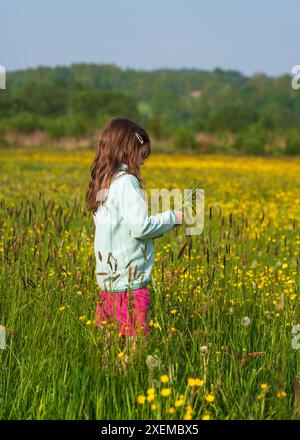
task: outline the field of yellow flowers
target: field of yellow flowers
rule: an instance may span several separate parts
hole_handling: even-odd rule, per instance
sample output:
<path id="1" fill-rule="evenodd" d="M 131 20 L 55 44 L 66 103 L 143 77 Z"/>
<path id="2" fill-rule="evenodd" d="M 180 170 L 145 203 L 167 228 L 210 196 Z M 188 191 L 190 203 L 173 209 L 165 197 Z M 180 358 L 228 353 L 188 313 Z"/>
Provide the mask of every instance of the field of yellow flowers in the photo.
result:
<path id="1" fill-rule="evenodd" d="M 0 324 L 6 328 L 6 348 L 0 349 L 0 419 L 168 419 L 194 420 L 233 419 L 300 419 L 300 325 L 299 290 L 300 250 L 300 159 L 279 159 L 209 156 L 153 156 L 146 161 L 142 171 L 146 188 L 188 188 L 191 181 L 198 180 L 205 193 L 205 224 L 203 234 L 188 238 L 180 227 L 155 241 L 156 256 L 151 286 L 150 331 L 146 341 L 123 341 L 110 323 L 104 323 L 104 332 L 97 329 L 94 319 L 97 291 L 93 246 L 94 226 L 92 215 L 86 209 L 84 200 L 90 166 L 94 156 L 93 151 L 69 151 L 8 148 L 0 150 Z M 108 357 L 105 363 L 104 350 L 110 335 Z"/>

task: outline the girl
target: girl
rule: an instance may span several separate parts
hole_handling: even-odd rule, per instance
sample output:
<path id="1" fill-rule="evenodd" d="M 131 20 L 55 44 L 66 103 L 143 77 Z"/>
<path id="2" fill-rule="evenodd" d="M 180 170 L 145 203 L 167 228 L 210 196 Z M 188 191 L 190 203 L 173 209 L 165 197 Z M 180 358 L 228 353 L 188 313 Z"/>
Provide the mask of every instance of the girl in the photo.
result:
<path id="1" fill-rule="evenodd" d="M 182 223 L 182 212 L 169 210 L 153 216 L 148 216 L 147 205 L 141 189 L 143 182 L 140 175 L 140 168 L 144 161 L 150 154 L 151 146 L 149 135 L 146 131 L 130 119 L 118 117 L 111 120 L 103 129 L 93 163 L 90 169 L 90 180 L 86 196 L 87 207 L 92 211 L 95 225 L 95 232 L 94 249 L 96 261 L 97 281 L 100 289 L 96 309 L 96 319 L 99 327 L 113 321 L 116 328 L 123 336 L 127 335 L 133 337 L 141 335 L 146 336 L 149 330 L 148 321 L 148 313 L 150 302 L 149 292 L 147 287 L 152 280 L 151 273 L 154 261 L 153 239 L 162 235 L 168 231 L 174 226 Z"/>

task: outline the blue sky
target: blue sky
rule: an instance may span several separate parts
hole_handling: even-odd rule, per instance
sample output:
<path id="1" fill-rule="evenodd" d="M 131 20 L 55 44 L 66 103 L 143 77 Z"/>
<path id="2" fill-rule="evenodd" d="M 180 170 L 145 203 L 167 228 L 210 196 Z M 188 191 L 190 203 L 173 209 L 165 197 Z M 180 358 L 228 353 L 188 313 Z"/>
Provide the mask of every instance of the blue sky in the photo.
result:
<path id="1" fill-rule="evenodd" d="M 298 35 L 300 11 L 300 2 L 296 0 L 281 1 L 277 0 L 183 0 L 150 0 L 112 0 L 108 1 L 92 0 L 0 0 L 0 64 L 8 70 L 13 70 L 41 65 L 45 66 L 68 65 L 75 62 L 112 63 L 124 68 L 151 70 L 159 68 L 196 68 L 210 70 L 217 67 L 238 70 L 247 75 L 260 72 L 273 76 L 290 72 L 293 65 L 300 64 L 300 40 Z"/>

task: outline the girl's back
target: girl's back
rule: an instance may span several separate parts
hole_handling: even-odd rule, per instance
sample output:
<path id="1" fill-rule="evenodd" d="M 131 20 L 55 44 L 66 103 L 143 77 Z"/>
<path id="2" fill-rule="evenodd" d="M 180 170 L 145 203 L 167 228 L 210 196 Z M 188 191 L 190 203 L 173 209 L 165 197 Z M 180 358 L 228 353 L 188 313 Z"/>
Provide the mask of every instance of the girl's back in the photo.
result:
<path id="1" fill-rule="evenodd" d="M 146 334 L 148 330 L 148 311 L 150 300 L 147 286 L 152 280 L 151 273 L 154 261 L 154 252 L 153 239 L 167 232 L 176 224 L 181 222 L 180 214 L 170 210 L 148 217 L 148 207 L 142 189 L 142 180 L 140 174 L 140 168 L 145 158 L 149 156 L 151 149 L 150 139 L 148 133 L 134 122 L 126 118 L 115 118 L 106 125 L 101 135 L 95 158 L 90 170 L 91 177 L 86 197 L 87 206 L 93 212 L 95 227 L 95 235 L 94 248 L 96 263 L 96 276 L 100 290 L 96 313 L 99 325 L 104 321 L 113 319 L 122 324 L 121 331 L 123 335 L 128 332 L 135 334 L 134 323 L 140 323 Z M 133 295 L 133 321 L 130 317 L 129 293 Z"/>

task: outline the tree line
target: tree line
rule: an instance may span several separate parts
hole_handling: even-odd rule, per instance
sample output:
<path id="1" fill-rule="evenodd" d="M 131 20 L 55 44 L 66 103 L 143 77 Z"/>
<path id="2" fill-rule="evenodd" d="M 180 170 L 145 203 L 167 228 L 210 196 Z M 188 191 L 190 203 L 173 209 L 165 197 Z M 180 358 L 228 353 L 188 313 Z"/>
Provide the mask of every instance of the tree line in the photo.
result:
<path id="1" fill-rule="evenodd" d="M 131 118 L 147 128 L 152 138 L 160 140 L 171 140 L 174 149 L 182 151 L 186 150 L 212 152 L 238 152 L 250 154 L 300 154 L 300 92 L 292 89 L 290 76 L 269 77 L 264 74 L 258 74 L 248 77 L 236 71 L 217 69 L 209 72 L 195 69 L 162 69 L 150 71 L 119 68 L 115 65 L 74 64 L 68 67 L 42 67 L 7 73 L 7 89 L 0 92 L 0 143 L 5 143 L 7 132 L 29 133 L 39 130 L 45 131 L 51 140 L 67 136 L 82 137 L 98 130 L 113 116 L 125 116 Z"/>

